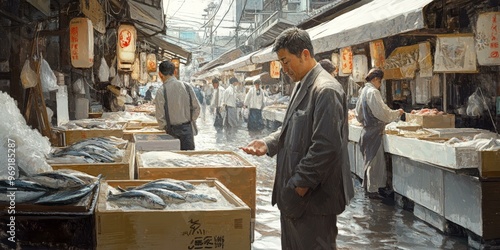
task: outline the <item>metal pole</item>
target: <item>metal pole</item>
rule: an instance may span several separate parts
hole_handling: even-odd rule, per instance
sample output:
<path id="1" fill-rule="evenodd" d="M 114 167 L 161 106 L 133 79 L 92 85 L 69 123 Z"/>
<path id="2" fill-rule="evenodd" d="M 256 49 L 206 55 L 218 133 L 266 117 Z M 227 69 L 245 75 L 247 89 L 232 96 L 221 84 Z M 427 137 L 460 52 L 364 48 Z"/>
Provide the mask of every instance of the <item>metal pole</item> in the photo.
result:
<path id="1" fill-rule="evenodd" d="M 443 103 L 442 101 L 443 105 L 443 109 L 444 113 L 447 113 L 447 84 L 446 73 L 443 73 Z"/>

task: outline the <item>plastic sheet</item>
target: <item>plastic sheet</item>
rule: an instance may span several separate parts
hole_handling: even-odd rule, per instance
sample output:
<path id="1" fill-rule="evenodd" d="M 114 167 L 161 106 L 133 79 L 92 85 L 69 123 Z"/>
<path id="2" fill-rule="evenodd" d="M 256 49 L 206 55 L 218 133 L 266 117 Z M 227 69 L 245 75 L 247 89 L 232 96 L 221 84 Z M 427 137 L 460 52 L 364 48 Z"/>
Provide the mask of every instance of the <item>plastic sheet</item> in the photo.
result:
<path id="1" fill-rule="evenodd" d="M 99 68 L 99 80 L 102 82 L 107 82 L 109 79 L 109 74 L 110 76 L 109 69 L 109 68 L 104 57 L 101 60 L 101 64 Z"/>
<path id="2" fill-rule="evenodd" d="M 466 113 L 469 116 L 480 116 L 483 112 L 485 108 L 483 104 L 483 102 L 478 92 L 479 88 L 468 98 L 468 103 Z"/>
<path id="3" fill-rule="evenodd" d="M 46 163 L 46 157 L 49 153 L 51 149 L 50 143 L 48 138 L 43 136 L 36 130 L 29 127 L 26 122 L 20 111 L 17 107 L 14 100 L 7 94 L 3 92 L 0 92 L 0 102 L 3 106 L 0 112 L 1 119 L 0 122 L 0 152 L 4 152 L 0 154 L 0 176 L 3 178 L 7 177 L 7 172 L 8 160 L 7 156 L 9 139 L 15 141 L 15 158 L 19 169 L 18 173 L 21 171 L 29 175 L 52 170 L 52 168 Z"/>
<path id="4" fill-rule="evenodd" d="M 57 79 L 55 75 L 51 69 L 50 66 L 46 60 L 42 59 L 41 58 L 40 74 L 40 78 L 42 85 L 43 92 L 47 92 L 52 91 L 57 89 Z"/>

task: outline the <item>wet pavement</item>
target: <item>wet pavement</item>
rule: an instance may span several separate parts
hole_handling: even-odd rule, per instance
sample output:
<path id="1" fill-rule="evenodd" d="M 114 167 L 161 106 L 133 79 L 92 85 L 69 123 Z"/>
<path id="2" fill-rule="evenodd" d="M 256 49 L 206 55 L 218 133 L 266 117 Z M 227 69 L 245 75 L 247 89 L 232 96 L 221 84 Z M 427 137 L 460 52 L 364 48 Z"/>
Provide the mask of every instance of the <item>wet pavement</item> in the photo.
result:
<path id="1" fill-rule="evenodd" d="M 337 239 L 337 248 L 342 249 L 452 249 L 456 250 L 467 249 L 467 238 L 447 236 L 415 217 L 412 213 L 394 205 L 392 201 L 371 200 L 366 197 L 358 179 L 354 176 L 355 189 L 356 193 L 349 206 L 338 218 L 339 235 Z M 227 138 L 224 133 L 217 133 L 213 126 L 213 118 L 207 110 L 205 119 L 199 118 L 197 122 L 199 133 L 195 138 L 196 150 L 218 150 L 235 151 L 257 167 L 257 203 L 256 220 L 254 241 L 252 245 L 252 250 L 273 250 L 281 249 L 280 240 L 280 213 L 276 206 L 271 206 L 271 195 L 276 163 L 275 159 L 266 156 L 258 157 L 247 155 L 237 147 L 244 146 L 253 139 L 262 138 L 271 132 L 265 129 L 262 133 L 249 133 L 244 123 L 233 138 Z"/>

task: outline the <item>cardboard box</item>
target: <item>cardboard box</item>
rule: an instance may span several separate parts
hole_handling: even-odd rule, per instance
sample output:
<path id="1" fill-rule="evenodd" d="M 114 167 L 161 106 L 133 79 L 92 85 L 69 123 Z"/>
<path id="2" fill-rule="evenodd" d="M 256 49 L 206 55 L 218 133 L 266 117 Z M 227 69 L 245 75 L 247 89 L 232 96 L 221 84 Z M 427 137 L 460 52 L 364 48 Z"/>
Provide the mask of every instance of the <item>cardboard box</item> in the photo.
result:
<path id="1" fill-rule="evenodd" d="M 424 128 L 454 128 L 455 126 L 455 115 L 453 114 L 437 115 L 421 115 L 406 113 L 406 122 L 410 122 L 415 123 L 423 127 Z"/>
<path id="2" fill-rule="evenodd" d="M 139 186 L 149 181 L 110 181 L 102 185 L 98 200 L 96 215 L 97 249 L 239 249 L 250 249 L 250 209 L 244 203 L 217 180 L 188 181 L 195 185 L 203 183 L 217 188 L 225 198 L 229 202 L 235 206 L 221 209 L 171 210 L 107 210 L 106 204 L 108 185 L 124 187 Z"/>
<path id="3" fill-rule="evenodd" d="M 54 170 L 61 169 L 71 169 L 76 170 L 87 173 L 94 176 L 99 176 L 97 175 L 102 174 L 104 179 L 111 180 L 123 180 L 134 179 L 135 173 L 135 147 L 134 143 L 129 142 L 127 146 L 126 150 L 121 162 L 109 163 L 85 163 L 63 164 L 50 164 Z"/>
<path id="4" fill-rule="evenodd" d="M 180 140 L 164 133 L 162 134 L 133 134 L 133 140 L 135 143 L 137 151 L 165 151 L 180 150 Z"/>
<path id="5" fill-rule="evenodd" d="M 234 152 L 228 151 L 173 151 L 173 152 L 186 155 L 207 154 L 229 154 L 234 156 L 244 163 L 242 166 L 191 166 L 185 167 L 169 166 L 167 165 L 163 167 L 144 167 L 141 155 L 143 152 L 137 151 L 137 163 L 138 179 L 143 180 L 153 180 L 163 178 L 170 178 L 182 180 L 204 179 L 209 178 L 216 178 L 232 192 L 246 203 L 252 210 L 252 218 L 255 218 L 256 200 L 256 167 Z"/>
<path id="6" fill-rule="evenodd" d="M 480 153 L 481 159 L 481 161 L 480 174 L 482 178 L 496 178 L 500 177 L 500 151 L 481 151 Z"/>

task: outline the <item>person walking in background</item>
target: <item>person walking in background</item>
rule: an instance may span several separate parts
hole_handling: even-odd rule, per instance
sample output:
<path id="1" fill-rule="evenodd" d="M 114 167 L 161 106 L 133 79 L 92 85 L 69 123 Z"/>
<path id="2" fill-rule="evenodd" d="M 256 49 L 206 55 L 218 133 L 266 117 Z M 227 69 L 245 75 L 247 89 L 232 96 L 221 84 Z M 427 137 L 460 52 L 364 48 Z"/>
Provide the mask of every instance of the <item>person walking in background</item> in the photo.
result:
<path id="1" fill-rule="evenodd" d="M 151 101 L 153 100 L 152 95 L 153 86 L 150 86 L 146 92 L 145 95 L 144 100 L 147 101 Z"/>
<path id="2" fill-rule="evenodd" d="M 250 88 L 248 92 L 245 97 L 244 104 L 249 110 L 247 127 L 249 131 L 255 131 L 262 130 L 264 127 L 262 116 L 262 110 L 264 107 L 264 91 L 260 88 L 261 82 L 260 78 L 253 81 L 254 87 Z"/>
<path id="3" fill-rule="evenodd" d="M 214 97 L 211 103 L 211 109 L 214 113 L 214 126 L 217 132 L 220 133 L 223 129 L 223 124 L 225 111 L 223 110 L 222 101 L 224 93 L 224 88 L 222 88 L 219 84 L 219 80 L 215 77 L 212 81 L 213 89 L 213 93 Z"/>
<path id="4" fill-rule="evenodd" d="M 205 99 L 203 93 L 203 92 L 200 85 L 196 85 L 194 88 L 194 91 L 197 98 L 200 104 L 201 108 L 201 115 L 203 120 L 205 120 L 205 114 L 206 110 Z"/>
<path id="5" fill-rule="evenodd" d="M 159 88 L 155 98 L 156 118 L 160 128 L 165 130 L 167 134 L 179 139 L 181 144 L 181 150 L 195 150 L 194 137 L 196 128 L 195 123 L 200 113 L 200 106 L 193 89 L 190 85 L 177 80 L 174 75 L 175 65 L 171 62 L 167 60 L 162 62 L 159 66 L 159 76 L 163 83 L 162 87 Z"/>
<path id="6" fill-rule="evenodd" d="M 387 173 L 382 142 L 382 137 L 387 123 L 398 120 L 400 116 L 405 112 L 401 109 L 397 110 L 392 110 L 384 103 L 379 89 L 381 85 L 384 74 L 382 70 L 377 68 L 372 68 L 367 75 L 365 79 L 367 81 L 361 92 L 355 108 L 357 120 L 363 125 L 363 129 L 361 133 L 360 147 L 364 162 L 364 171 L 363 186 L 369 198 L 383 198 L 378 194 L 379 188 L 385 188 L 387 180 Z"/>
<path id="7" fill-rule="evenodd" d="M 203 90 L 205 97 L 206 105 L 210 107 L 213 96 L 214 89 L 212 85 L 210 84 L 205 84 L 203 88 Z"/>
<path id="8" fill-rule="evenodd" d="M 236 132 L 238 124 L 237 106 L 236 105 L 237 100 L 236 89 L 239 85 L 239 81 L 234 77 L 229 79 L 230 85 L 225 89 L 224 94 L 222 100 L 222 104 L 225 108 L 226 114 L 224 118 L 224 126 L 226 129 L 227 136 L 232 136 Z"/>
<path id="9" fill-rule="evenodd" d="M 349 163 L 347 144 L 348 132 L 348 113 L 346 96 L 341 85 L 316 62 L 310 37 L 306 31 L 296 28 L 289 28 L 281 33 L 276 39 L 273 49 L 277 54 L 285 73 L 298 83 L 294 89 L 282 126 L 275 132 L 261 140 L 255 140 L 240 149 L 251 155 L 277 155 L 276 174 L 272 196 L 272 205 L 277 204 L 281 214 L 281 237 L 282 249 L 306 250 L 311 249 L 336 249 L 337 225 L 337 215 L 343 212 L 354 194 Z"/>

